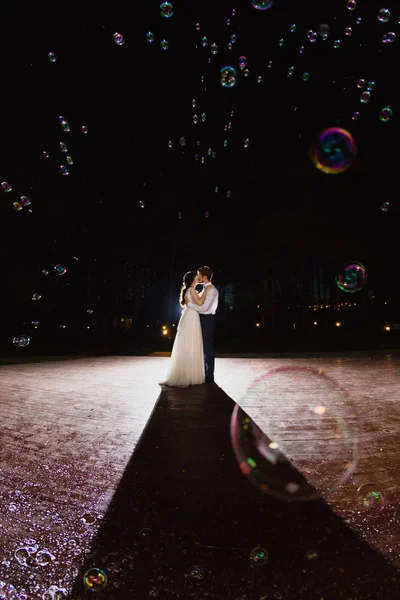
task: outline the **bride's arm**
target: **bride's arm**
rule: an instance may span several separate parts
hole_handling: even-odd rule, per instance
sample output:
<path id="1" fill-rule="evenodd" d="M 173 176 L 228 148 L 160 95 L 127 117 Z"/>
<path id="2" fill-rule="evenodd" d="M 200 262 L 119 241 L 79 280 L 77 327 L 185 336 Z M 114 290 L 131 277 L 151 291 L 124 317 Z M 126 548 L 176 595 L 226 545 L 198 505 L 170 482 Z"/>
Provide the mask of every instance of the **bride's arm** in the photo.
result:
<path id="1" fill-rule="evenodd" d="M 194 289 L 190 291 L 190 298 L 192 302 L 200 306 L 202 306 L 204 303 L 210 286 L 208 286 L 203 293 L 201 297 L 199 297 L 197 293 Z"/>

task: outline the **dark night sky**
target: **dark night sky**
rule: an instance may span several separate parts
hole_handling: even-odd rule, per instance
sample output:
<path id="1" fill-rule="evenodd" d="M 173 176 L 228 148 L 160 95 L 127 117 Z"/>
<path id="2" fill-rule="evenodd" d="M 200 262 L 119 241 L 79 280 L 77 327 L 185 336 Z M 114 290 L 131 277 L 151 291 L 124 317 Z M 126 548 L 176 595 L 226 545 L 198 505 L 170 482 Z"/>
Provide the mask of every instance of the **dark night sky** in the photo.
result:
<path id="1" fill-rule="evenodd" d="M 160 266 L 174 239 L 181 243 L 179 270 L 217 260 L 216 270 L 222 271 L 239 253 L 254 261 L 253 240 L 265 240 L 265 249 L 293 253 L 305 247 L 337 255 L 338 259 L 353 258 L 358 248 L 362 259 L 375 273 L 396 279 L 398 212 L 398 41 L 384 44 L 381 36 L 389 31 L 400 35 L 395 3 L 384 4 L 392 13 L 388 23 L 380 23 L 377 17 L 381 2 L 359 3 L 355 10 L 347 10 L 345 1 L 321 2 L 276 1 L 268 11 L 256 11 L 249 0 L 188 2 L 174 1 L 175 14 L 169 19 L 160 17 L 159 2 L 126 3 L 62 2 L 38 2 L 6 9 L 1 21 L 2 77 L 0 124 L 0 178 L 13 184 L 11 193 L 1 192 L 2 277 L 10 273 L 33 276 L 40 263 L 71 262 L 74 255 L 127 256 L 139 260 L 145 246 L 160 257 Z M 332 176 L 319 172 L 310 160 L 309 149 L 318 133 L 330 126 L 346 127 L 355 139 L 359 152 L 350 170 Z M 219 70 L 227 64 L 236 67 L 238 76 L 236 87 L 224 90 L 219 81 Z M 74 162 L 67 177 L 58 173 L 64 154 L 57 149 L 60 140 L 66 143 Z M 376 82 L 369 103 L 361 105 L 357 79 Z M 330 26 L 328 39 L 310 43 L 306 31 L 317 31 L 324 22 Z M 22 194 L 31 197 L 31 210 L 14 211 L 12 205 Z M 218 44 L 219 52 L 214 56 L 199 43 L 202 36 Z M 389 104 L 394 112 L 389 124 L 378 119 L 380 110 Z M 249 76 L 245 77 L 238 67 L 238 56 L 248 58 Z M 63 133 L 57 120 L 62 114 L 72 129 Z M 194 125 L 191 116 L 207 114 L 207 122 Z M 118 47 L 112 37 L 116 31 L 124 36 L 125 43 Z M 379 208 L 384 199 L 391 203 L 387 214 Z M 232 50 L 227 49 L 231 34 L 237 34 Z M 159 47 L 163 37 L 169 41 L 168 51 Z M 146 41 L 147 31 L 154 32 L 155 42 Z M 56 63 L 48 62 L 48 52 L 56 53 Z M 204 165 L 194 159 L 195 153 L 205 157 Z M 179 147 L 180 136 L 186 137 L 186 148 Z M 217 153 L 215 159 L 207 155 L 208 147 Z M 335 39 L 341 39 L 340 49 L 332 46 Z M 301 77 L 305 71 L 311 75 L 306 83 Z M 86 135 L 80 131 L 81 124 L 89 128 Z M 345 35 L 345 27 L 352 27 L 352 35 Z M 358 120 L 351 119 L 356 110 L 360 113 Z M 294 76 L 286 76 L 293 65 Z M 231 130 L 223 129 L 231 121 Z"/>

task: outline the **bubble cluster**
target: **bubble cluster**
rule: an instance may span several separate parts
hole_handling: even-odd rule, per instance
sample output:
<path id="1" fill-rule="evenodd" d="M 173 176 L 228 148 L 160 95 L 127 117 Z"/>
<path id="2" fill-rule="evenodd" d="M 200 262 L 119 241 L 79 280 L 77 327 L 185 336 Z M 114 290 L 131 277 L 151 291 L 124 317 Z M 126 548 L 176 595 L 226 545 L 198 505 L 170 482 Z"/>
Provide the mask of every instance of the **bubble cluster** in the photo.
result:
<path id="1" fill-rule="evenodd" d="M 365 268 L 361 263 L 354 261 L 345 264 L 335 278 L 337 286 L 343 291 L 350 293 L 355 293 L 361 291 L 366 285 L 368 278 L 367 272 Z"/>
<path id="2" fill-rule="evenodd" d="M 310 152 L 311 158 L 315 166 L 321 171 L 328 174 L 335 174 L 343 172 L 349 168 L 356 153 L 356 146 L 352 135 L 345 129 L 336 127 L 332 127 L 323 131 L 312 147 Z"/>

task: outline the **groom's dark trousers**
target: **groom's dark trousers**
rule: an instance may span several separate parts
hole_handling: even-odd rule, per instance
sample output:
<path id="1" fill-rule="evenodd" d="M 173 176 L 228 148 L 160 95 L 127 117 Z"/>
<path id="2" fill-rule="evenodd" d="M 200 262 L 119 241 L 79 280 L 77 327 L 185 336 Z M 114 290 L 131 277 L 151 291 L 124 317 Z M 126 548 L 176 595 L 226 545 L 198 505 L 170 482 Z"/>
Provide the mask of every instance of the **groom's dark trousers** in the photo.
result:
<path id="1" fill-rule="evenodd" d="M 206 380 L 213 380 L 214 376 L 214 368 L 215 360 L 214 358 L 213 341 L 214 315 L 210 314 L 208 315 L 200 314 L 200 319 L 202 332 L 204 353 L 205 375 Z"/>

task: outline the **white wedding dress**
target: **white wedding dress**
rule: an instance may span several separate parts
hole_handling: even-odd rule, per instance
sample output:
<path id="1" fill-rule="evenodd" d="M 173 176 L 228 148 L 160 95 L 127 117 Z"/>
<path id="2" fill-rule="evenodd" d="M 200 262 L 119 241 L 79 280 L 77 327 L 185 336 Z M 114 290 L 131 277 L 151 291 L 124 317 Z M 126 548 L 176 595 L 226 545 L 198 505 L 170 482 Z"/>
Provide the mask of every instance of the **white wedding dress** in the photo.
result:
<path id="1" fill-rule="evenodd" d="M 161 385 L 184 388 L 193 385 L 205 384 L 205 373 L 204 362 L 203 341 L 199 313 L 195 310 L 185 305 L 179 321 L 171 355 L 169 369 L 165 380 L 158 383 Z M 185 295 L 185 301 L 192 301 L 191 297 L 192 289 L 188 289 Z"/>

